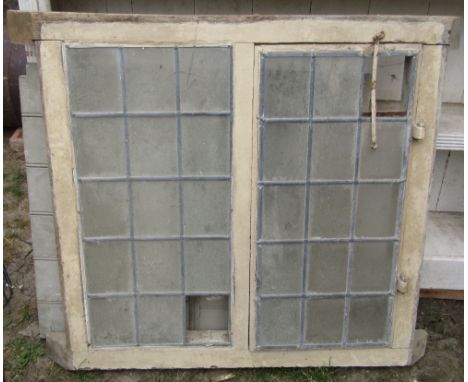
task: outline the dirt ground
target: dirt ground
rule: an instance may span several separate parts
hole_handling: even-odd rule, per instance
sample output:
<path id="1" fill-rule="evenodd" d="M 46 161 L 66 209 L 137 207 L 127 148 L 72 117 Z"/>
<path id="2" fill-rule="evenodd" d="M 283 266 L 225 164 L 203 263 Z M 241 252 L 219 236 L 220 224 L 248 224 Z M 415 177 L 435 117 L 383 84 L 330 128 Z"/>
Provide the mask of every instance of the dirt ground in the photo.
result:
<path id="1" fill-rule="evenodd" d="M 417 328 L 425 329 L 429 335 L 428 344 L 425 356 L 413 367 L 387 368 L 347 368 L 343 369 L 307 368 L 232 370 L 152 371 L 70 372 L 59 367 L 47 358 L 44 341 L 38 338 L 38 331 L 31 238 L 29 221 L 26 179 L 24 157 L 21 150 L 16 151 L 4 144 L 4 236 L 3 240 L 4 264 L 7 268 L 14 286 L 13 298 L 4 309 L 3 315 L 4 349 L 4 369 L 5 381 L 40 381 L 44 382 L 71 381 L 147 382 L 152 381 L 250 381 L 359 382 L 381 381 L 390 382 L 454 382 L 463 381 L 463 302 L 457 301 L 426 299 L 420 300 Z M 9 141 L 4 135 L 4 142 Z"/>

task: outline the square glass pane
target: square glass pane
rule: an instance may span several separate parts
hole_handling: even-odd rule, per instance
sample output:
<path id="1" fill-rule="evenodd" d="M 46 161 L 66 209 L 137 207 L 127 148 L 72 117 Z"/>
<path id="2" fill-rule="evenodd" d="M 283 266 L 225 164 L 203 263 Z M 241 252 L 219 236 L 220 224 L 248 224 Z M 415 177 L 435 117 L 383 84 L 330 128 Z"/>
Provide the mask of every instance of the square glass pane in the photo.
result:
<path id="1" fill-rule="evenodd" d="M 185 328 L 185 323 L 183 311 L 183 304 L 185 304 L 185 300 L 183 296 L 140 296 L 138 302 L 139 331 L 141 344 L 179 344 L 183 342 L 183 335 Z"/>
<path id="2" fill-rule="evenodd" d="M 305 315 L 306 325 L 305 339 L 306 343 L 323 344 L 340 343 L 342 339 L 342 333 L 344 313 L 344 298 L 335 298 L 331 299 L 306 299 Z"/>
<path id="3" fill-rule="evenodd" d="M 394 242 L 372 242 L 366 243 L 362 242 L 353 244 L 354 250 L 352 269 L 352 291 L 390 291 L 391 284 L 393 252 Z"/>
<path id="4" fill-rule="evenodd" d="M 261 258 L 260 263 L 260 289 L 263 294 L 274 293 L 302 293 L 302 276 L 304 249 L 303 245 L 289 244 L 291 245 L 264 245 L 259 249 Z"/>
<path id="5" fill-rule="evenodd" d="M 185 285 L 186 291 L 197 292 L 230 292 L 230 274 L 229 270 L 230 266 L 229 247 L 230 244 L 228 240 L 186 240 L 184 243 L 184 265 Z"/>
<path id="6" fill-rule="evenodd" d="M 308 117 L 309 113 L 310 73 L 310 57 L 264 57 L 264 71 L 263 76 L 264 98 L 263 103 L 264 113 L 266 117 Z"/>
<path id="7" fill-rule="evenodd" d="M 288 239 L 304 239 L 304 226 L 305 186 L 269 186 L 263 188 L 263 225 L 262 238 L 271 240 Z"/>
<path id="8" fill-rule="evenodd" d="M 330 185 L 312 185 L 310 189 L 309 214 L 309 237 L 314 238 L 332 238 L 349 237 L 351 220 L 352 186 Z"/>
<path id="9" fill-rule="evenodd" d="M 91 338 L 91 345 L 96 346 L 127 345 L 136 343 L 135 337 L 134 306 L 134 302 L 133 298 L 120 297 L 116 298 L 92 298 L 88 300 L 89 319 L 89 323 Z"/>
<path id="10" fill-rule="evenodd" d="M 335 123 L 313 123 L 312 128 L 311 174 L 311 180 L 325 179 L 346 180 L 353 179 L 355 168 L 355 155 L 356 123 L 337 122 Z"/>
<path id="11" fill-rule="evenodd" d="M 180 234 L 179 213 L 179 195 L 177 182 L 159 182 L 139 181 L 133 183 L 133 201 L 134 231 L 136 236 L 176 236 Z"/>
<path id="12" fill-rule="evenodd" d="M 386 336 L 386 329 L 388 306 L 388 298 L 385 296 L 380 296 L 376 297 L 366 297 L 352 298 L 350 306 L 349 329 L 348 333 L 350 342 L 355 342 L 384 341 Z"/>
<path id="13" fill-rule="evenodd" d="M 358 186 L 356 235 L 362 237 L 391 237 L 395 235 L 397 209 L 400 184 L 362 184 Z"/>
<path id="14" fill-rule="evenodd" d="M 136 48 L 123 48 L 124 57 L 126 88 L 127 106 L 128 111 L 133 112 L 152 112 L 165 111 L 167 112 L 176 111 L 176 90 L 177 84 L 176 79 L 175 56 L 175 50 L 171 48 L 157 48 L 140 47 Z"/>
<path id="15" fill-rule="evenodd" d="M 132 176 L 174 176 L 178 174 L 177 165 L 177 124 L 175 118 L 164 118 L 128 118 L 129 139 L 130 171 Z"/>
<path id="16" fill-rule="evenodd" d="M 229 231 L 230 187 L 230 182 L 226 181 L 200 181 L 190 182 L 184 182 L 184 235 L 227 235 Z"/>
<path id="17" fill-rule="evenodd" d="M 313 100 L 315 117 L 353 117 L 357 118 L 359 113 L 359 100 L 361 81 L 362 57 L 331 57 L 315 57 L 315 64 L 314 87 L 314 96 Z"/>
<path id="18" fill-rule="evenodd" d="M 78 176 L 126 176 L 126 165 L 123 118 L 73 118 L 73 122 L 76 167 Z"/>
<path id="19" fill-rule="evenodd" d="M 185 112 L 218 111 L 230 111 L 230 67 L 231 65 L 230 48 L 210 47 L 197 47 L 195 48 L 179 48 L 180 74 L 180 94 L 181 110 Z"/>
<path id="20" fill-rule="evenodd" d="M 379 122 L 377 125 L 377 138 L 379 145 L 377 150 L 371 148 L 370 139 L 367 138 L 370 136 L 370 127 L 368 122 L 362 125 L 362 132 L 360 162 L 360 178 L 365 179 L 384 178 L 388 179 L 395 178 L 400 178 L 402 170 L 402 163 L 404 147 L 404 136 L 406 123 L 397 123 Z"/>
<path id="21" fill-rule="evenodd" d="M 80 185 L 80 195 L 82 223 L 83 236 L 106 236 L 129 235 L 129 228 L 128 185 L 124 182 L 82 182 Z"/>
<path id="22" fill-rule="evenodd" d="M 270 123 L 265 125 L 263 136 L 263 180 L 305 180 L 307 176 L 308 127 L 308 124 L 290 123 Z"/>
<path id="23" fill-rule="evenodd" d="M 86 277 L 88 293 L 123 292 L 131 292 L 133 288 L 132 279 L 132 270 L 130 243 L 123 241 L 114 241 L 110 242 L 106 241 L 104 242 L 88 243 L 84 243 L 84 253 L 86 269 Z"/>
<path id="24" fill-rule="evenodd" d="M 139 241 L 135 243 L 136 269 L 137 291 L 144 292 L 181 291 L 182 284 L 181 279 L 180 244 L 178 241 Z"/>
<path id="25" fill-rule="evenodd" d="M 300 341 L 300 315 L 301 299 L 262 299 L 260 305 L 259 312 L 258 312 L 260 319 L 257 330 L 259 335 L 258 341 L 258 345 L 262 346 L 275 345 L 297 345 Z"/>
<path id="26" fill-rule="evenodd" d="M 71 112 L 86 111 L 115 112 L 123 110 L 122 90 L 120 70 L 120 53 L 118 49 L 114 48 L 67 48 L 67 62 L 68 84 Z"/>
<path id="27" fill-rule="evenodd" d="M 346 290 L 347 272 L 348 244 L 313 243 L 309 243 L 308 278 L 308 291 L 323 293 L 343 292 Z"/>
<path id="28" fill-rule="evenodd" d="M 187 176 L 220 175 L 229 175 L 229 170 L 230 148 L 229 117 L 209 116 L 199 116 L 197 117 L 184 117 L 181 122 L 183 175 Z"/>

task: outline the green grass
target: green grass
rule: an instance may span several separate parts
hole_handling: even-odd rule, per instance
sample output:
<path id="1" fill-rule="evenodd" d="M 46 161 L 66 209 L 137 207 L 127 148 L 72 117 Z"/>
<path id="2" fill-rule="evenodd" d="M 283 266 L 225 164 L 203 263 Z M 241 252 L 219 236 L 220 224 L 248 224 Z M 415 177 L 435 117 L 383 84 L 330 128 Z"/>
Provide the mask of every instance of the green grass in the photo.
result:
<path id="1" fill-rule="evenodd" d="M 336 374 L 332 369 L 322 368 L 279 368 L 277 369 L 255 369 L 243 372 L 248 381 L 257 382 L 277 382 L 281 381 L 316 382 L 338 382 L 338 378 Z"/>
<path id="2" fill-rule="evenodd" d="M 12 360 L 8 361 L 5 360 L 4 368 L 10 370 L 16 375 L 20 375 L 27 366 L 31 363 L 35 363 L 39 357 L 45 355 L 45 349 L 43 343 L 39 340 L 34 340 L 23 338 L 15 338 L 12 342 L 10 346 L 12 347 Z"/>
<path id="3" fill-rule="evenodd" d="M 19 199 L 23 196 L 24 189 L 24 185 L 26 180 L 26 175 L 24 171 L 20 169 L 16 169 L 12 174 L 4 174 L 4 184 L 5 182 L 4 191 L 5 193 L 9 193 Z"/>

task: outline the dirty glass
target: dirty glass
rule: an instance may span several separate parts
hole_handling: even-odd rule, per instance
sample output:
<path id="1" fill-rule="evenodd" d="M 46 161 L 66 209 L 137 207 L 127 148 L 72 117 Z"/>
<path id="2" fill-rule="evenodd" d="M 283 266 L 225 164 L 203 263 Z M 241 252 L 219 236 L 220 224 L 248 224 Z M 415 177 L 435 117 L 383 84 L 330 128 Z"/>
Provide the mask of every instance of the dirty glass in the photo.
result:
<path id="1" fill-rule="evenodd" d="M 260 89 L 257 203 L 258 207 L 256 271 L 257 288 L 256 321 L 258 349 L 281 348 L 345 347 L 387 343 L 394 286 L 393 281 L 398 250 L 400 217 L 406 173 L 410 114 L 377 115 L 378 150 L 370 147 L 370 118 L 364 111 L 368 93 L 366 73 L 368 58 L 362 54 L 342 51 L 296 52 L 273 52 L 260 55 Z M 399 95 L 410 97 L 412 92 L 409 86 Z M 391 57 L 382 62 L 394 62 Z M 413 58 L 406 58 L 409 64 Z"/>
<path id="2" fill-rule="evenodd" d="M 81 246 L 85 272 L 89 338 L 92 346 L 186 345 L 188 296 L 198 293 L 218 295 L 229 302 L 231 287 L 230 253 L 232 76 L 232 56 L 230 47 L 155 48 L 151 47 L 67 47 L 65 53 L 74 149 L 75 173 L 79 191 Z M 230 303 L 220 305 L 227 316 Z"/>

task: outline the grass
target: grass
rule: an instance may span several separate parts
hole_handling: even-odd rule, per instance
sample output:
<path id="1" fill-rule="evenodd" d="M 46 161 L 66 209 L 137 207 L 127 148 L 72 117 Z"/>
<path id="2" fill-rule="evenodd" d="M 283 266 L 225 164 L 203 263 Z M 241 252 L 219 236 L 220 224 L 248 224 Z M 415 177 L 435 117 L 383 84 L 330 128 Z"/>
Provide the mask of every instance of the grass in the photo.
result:
<path id="1" fill-rule="evenodd" d="M 10 193 L 18 199 L 22 198 L 24 194 L 24 186 L 26 179 L 26 175 L 23 169 L 17 169 L 10 173 L 5 173 L 4 177 L 4 181 L 5 185 L 4 190 L 5 193 Z"/>
<path id="2" fill-rule="evenodd" d="M 43 344 L 40 340 L 33 340 L 25 338 L 15 338 L 12 342 L 10 347 L 12 352 L 12 360 L 9 361 L 5 360 L 4 368 L 11 371 L 16 375 L 21 375 L 28 365 L 36 362 L 38 358 L 45 355 L 45 348 Z"/>

